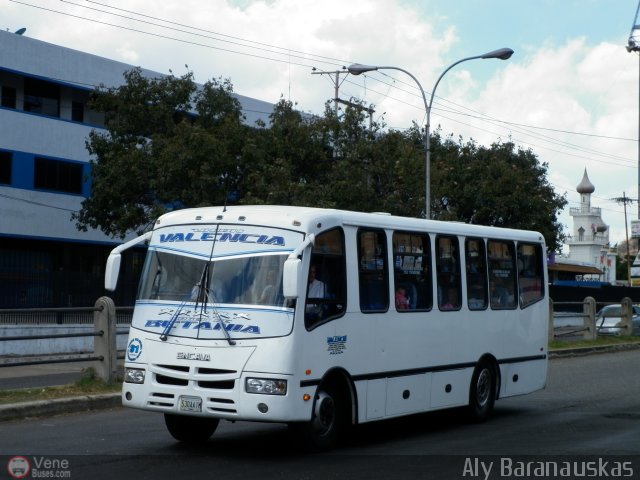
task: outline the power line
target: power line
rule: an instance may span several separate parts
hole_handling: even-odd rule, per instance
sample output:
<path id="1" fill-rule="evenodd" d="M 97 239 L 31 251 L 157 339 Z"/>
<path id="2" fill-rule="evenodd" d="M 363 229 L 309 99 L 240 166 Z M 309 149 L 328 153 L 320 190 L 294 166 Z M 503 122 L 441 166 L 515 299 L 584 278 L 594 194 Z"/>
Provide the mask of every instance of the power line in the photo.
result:
<path id="1" fill-rule="evenodd" d="M 69 212 L 73 213 L 77 213 L 77 210 L 70 209 L 53 205 L 46 203 L 38 202 L 17 197 L 5 194 L 0 194 L 0 197 L 9 199 L 24 203 L 35 205 L 37 206 L 50 208 Z"/>
<path id="2" fill-rule="evenodd" d="M 193 41 L 182 39 L 161 34 L 124 26 L 108 22 L 60 11 L 31 4 L 17 0 L 9 0 L 12 2 L 33 8 L 74 18 L 125 30 L 163 39 L 216 50 L 266 60 L 296 65 L 304 67 L 312 68 L 314 65 L 289 61 L 291 60 L 270 57 L 224 48 Z M 277 52 L 271 52 L 277 55 Z"/>
<path id="3" fill-rule="evenodd" d="M 266 47 L 283 50 L 288 54 L 292 52 L 340 63 L 350 63 L 347 61 L 325 56 L 318 55 L 302 51 L 282 47 L 265 43 L 242 38 L 192 26 L 148 15 L 142 13 L 124 9 L 107 4 L 98 2 L 91 0 L 86 0 L 87 2 L 99 5 L 116 10 L 156 20 L 173 25 L 175 25 L 210 34 L 254 44 L 264 47 Z M 73 3 L 66 0 L 61 0 L 67 3 Z M 124 17 L 130 19 L 130 17 Z"/>
<path id="4" fill-rule="evenodd" d="M 135 21 L 192 35 L 202 36 L 211 40 L 231 43 L 246 48 L 253 48 L 277 55 L 289 55 L 289 59 L 274 58 L 215 46 L 124 26 L 55 10 L 31 4 L 17 0 L 9 0 L 15 3 L 42 10 L 79 19 L 169 40 L 266 60 L 306 67 L 313 67 L 310 64 L 291 62 L 290 57 L 308 59 L 295 54 L 318 58 L 318 62 L 329 63 L 326 59 L 334 62 L 349 63 L 333 58 L 281 47 L 199 28 L 149 15 L 124 9 L 95 1 L 86 0 L 90 3 L 126 13 L 156 20 L 161 22 L 232 39 L 238 41 L 230 41 L 186 31 L 102 10 L 92 7 L 88 7 L 66 0 L 62 0 L 65 4 L 73 5 L 130 20 Z M 475 116 L 467 113 L 448 110 L 451 113 L 489 122 L 499 123 L 508 126 L 544 130 L 559 133 L 623 141 L 636 141 L 619 137 L 611 137 L 581 132 L 574 132 L 570 131 L 517 123 L 493 118 L 479 112 L 473 112 L 480 116 Z M 549 137 L 542 140 L 561 145 L 569 146 L 573 149 L 579 148 L 586 152 L 609 158 L 616 158 L 626 161 L 630 160 L 563 142 Z M 372 76 L 376 81 L 414 96 L 418 95 L 388 82 L 384 82 Z M 416 87 L 382 72 L 378 72 L 400 84 L 409 85 L 414 91 Z M 460 106 L 441 97 L 435 97 L 469 111 L 473 110 Z M 383 93 L 368 89 L 387 98 L 391 98 L 397 101 L 402 101 Z M 401 102 L 416 108 L 423 108 L 407 102 Z M 282 54 L 268 49 L 276 49 L 283 50 Z M 252 43 L 257 46 L 241 44 L 237 42 Z M 532 132 L 520 132 L 535 137 Z M 457 122 L 474 128 L 478 126 Z M 435 111 L 447 111 L 435 107 Z M 557 152 L 569 155 L 576 155 L 566 152 Z M 453 121 L 455 120 L 443 115 L 443 117 Z M 527 141 L 526 144 L 536 146 Z"/>
<path id="5" fill-rule="evenodd" d="M 602 139 L 636 142 L 639 140 L 631 138 L 601 135 L 592 133 L 578 132 L 554 128 L 537 126 L 528 124 L 524 124 L 511 121 L 497 119 L 462 105 L 456 103 L 436 95 L 434 98 L 434 105 L 436 100 L 447 102 L 459 108 L 473 112 L 479 115 L 477 118 L 482 119 L 490 119 L 495 122 L 503 123 L 512 126 L 517 126 L 559 133 Z M 417 98 L 422 99 L 421 94 L 407 91 L 389 83 L 383 81 L 372 76 L 371 78 L 378 82 L 388 86 L 393 87 Z M 406 85 L 416 91 L 417 87 L 394 77 L 382 71 L 377 71 L 374 73 L 386 76 L 396 82 Z M 419 105 L 407 104 L 423 110 L 423 105 L 421 101 Z M 349 82 L 358 87 L 360 85 L 354 82 Z M 474 117 L 470 114 L 463 114 L 469 117 Z M 368 77 L 365 73 L 361 77 Z"/>
<path id="6" fill-rule="evenodd" d="M 591 149 L 559 140 L 550 137 L 521 130 L 514 128 L 514 130 L 542 141 L 585 152 L 597 155 L 602 157 L 620 160 L 624 162 L 632 162 L 632 160 Z M 485 115 L 480 117 L 453 110 L 437 108 L 438 103 L 433 105 L 437 106 L 431 109 L 437 111 L 442 118 L 500 137 L 500 133 L 468 123 L 462 121 L 443 114 L 445 112 L 477 119 L 482 120 L 491 125 L 495 121 L 490 117 Z M 517 138 L 513 138 L 514 142 L 533 147 L 543 149 L 564 155 L 590 160 L 589 159 L 572 151 L 564 151 L 533 143 L 523 139 Z M 611 165 L 631 168 L 635 168 L 635 165 L 627 165 L 616 162 L 591 158 L 592 161 Z M 386 97 L 417 109 L 424 110 L 423 106 L 419 106 L 389 95 L 385 95 Z M 367 88 L 372 92 L 378 94 L 383 95 L 375 89 Z M 414 94 L 402 89 L 398 89 L 412 95 Z M 389 85 L 385 82 L 379 82 L 385 85 Z M 350 84 L 359 85 L 349 81 Z"/>

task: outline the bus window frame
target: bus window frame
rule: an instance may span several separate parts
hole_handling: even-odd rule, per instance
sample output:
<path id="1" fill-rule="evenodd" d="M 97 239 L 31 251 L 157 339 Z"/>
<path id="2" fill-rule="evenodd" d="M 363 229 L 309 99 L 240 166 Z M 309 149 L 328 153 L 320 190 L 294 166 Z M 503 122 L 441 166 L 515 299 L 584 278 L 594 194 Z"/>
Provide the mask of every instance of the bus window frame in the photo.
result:
<path id="1" fill-rule="evenodd" d="M 542 251 L 542 246 L 540 243 L 526 242 L 518 242 L 516 249 L 517 261 L 517 270 L 518 290 L 519 304 L 521 309 L 525 309 L 538 302 L 544 299 L 545 295 L 544 280 L 544 267 L 543 263 L 545 260 Z M 531 277 L 526 277 L 521 274 L 521 258 L 520 254 L 521 250 L 520 246 L 529 246 L 534 248 L 536 254 L 537 260 L 535 267 L 535 272 L 538 274 Z M 539 287 L 538 290 L 539 296 L 529 301 L 524 302 L 521 284 L 521 278 L 533 278 L 537 279 Z"/>
<path id="2" fill-rule="evenodd" d="M 387 231 L 383 228 L 362 226 L 356 230 L 356 253 L 357 253 L 359 305 L 361 312 L 366 314 L 385 313 L 389 311 L 390 303 L 389 287 L 390 287 Z M 363 301 L 365 291 L 363 287 L 367 277 L 374 277 L 378 277 L 378 284 L 380 279 L 383 283 L 379 286 L 378 291 L 383 294 L 381 306 L 378 308 L 365 308 Z M 363 252 L 363 243 L 361 240 L 363 233 L 371 233 L 375 234 L 378 241 L 373 245 L 374 248 L 373 257 L 368 256 L 369 252 Z M 382 247 L 380 252 L 376 251 L 377 246 L 381 244 Z M 382 269 L 378 268 L 378 262 L 382 260 Z M 367 297 L 372 296 L 369 291 Z M 375 282 L 367 282 L 371 284 Z M 368 305 L 376 305 L 371 303 Z"/>
<path id="3" fill-rule="evenodd" d="M 412 285 L 416 292 L 406 292 L 410 306 L 412 302 L 411 296 L 425 296 L 425 302 L 420 302 L 423 306 L 419 306 L 417 299 L 413 299 L 416 303 L 414 308 L 409 307 L 405 309 L 399 308 L 394 298 L 395 310 L 400 313 L 417 312 L 427 312 L 433 310 L 433 287 L 434 281 L 431 245 L 431 236 L 426 232 L 402 230 L 393 230 L 391 237 L 391 244 L 393 252 L 393 280 L 394 292 L 398 292 L 398 288 L 406 288 L 402 285 Z M 413 244 L 407 246 L 411 248 L 409 252 L 406 246 L 396 245 L 396 236 L 421 237 L 422 243 L 422 251 L 413 251 Z M 415 262 L 417 257 L 421 257 L 421 264 L 419 269 L 415 269 L 415 264 L 407 269 L 403 268 L 406 257 L 412 257 Z M 419 282 L 424 282 L 423 288 L 419 288 Z M 405 270 L 413 270 L 415 273 L 406 273 Z M 407 277 L 414 277 L 413 279 Z"/>
<path id="4" fill-rule="evenodd" d="M 460 255 L 460 240 L 457 235 L 445 234 L 436 234 L 434 243 L 435 251 L 435 270 L 437 290 L 437 301 L 439 312 L 453 312 L 461 310 L 463 301 L 462 288 L 462 277 Z M 446 257 L 440 254 L 440 240 L 449 240 L 454 249 L 447 252 L 451 255 L 455 254 L 455 256 Z M 451 258 L 453 268 L 452 271 L 443 270 L 442 259 Z M 448 297 L 451 291 L 457 292 L 456 304 L 450 304 L 448 298 L 444 298 L 445 292 Z M 445 276 L 452 277 L 454 281 L 442 282 Z M 451 307 L 446 306 L 451 305 Z"/>
<path id="5" fill-rule="evenodd" d="M 315 242 L 311 250 L 307 274 L 308 279 L 310 269 L 314 266 L 318 269 L 318 263 L 317 258 L 330 256 L 338 259 L 338 265 L 341 270 L 341 279 L 337 280 L 340 276 L 332 272 L 330 276 L 325 273 L 322 278 L 318 279 L 324 283 L 324 298 L 314 298 L 309 301 L 308 294 L 309 284 L 307 279 L 305 290 L 304 305 L 303 309 L 304 313 L 304 324 L 307 331 L 311 331 L 320 326 L 344 316 L 347 310 L 348 287 L 347 276 L 347 270 L 345 234 L 344 229 L 340 226 L 335 226 L 316 235 Z M 335 231 L 339 232 L 340 240 L 339 244 L 340 248 L 340 253 L 333 253 L 319 250 L 323 248 L 321 244 L 323 236 Z M 320 315 L 315 317 L 308 313 L 310 305 L 318 306 L 323 311 L 327 310 L 333 305 L 342 309 L 332 314 L 325 316 Z M 328 282 L 328 277 L 332 278 L 333 282 Z M 326 265 L 326 262 L 322 262 L 323 269 Z M 330 295 L 336 295 L 336 298 L 331 298 Z M 337 297 L 342 293 L 342 298 Z"/>
<path id="6" fill-rule="evenodd" d="M 487 248 L 485 239 L 481 237 L 465 237 L 464 240 L 466 292 L 467 308 L 472 311 L 480 311 L 487 310 L 490 304 L 489 291 L 488 265 L 487 258 Z M 471 272 L 472 262 L 470 262 L 471 252 L 468 245 L 472 242 L 479 242 L 479 247 L 477 251 L 482 263 L 480 267 L 483 271 Z M 472 289 L 478 291 L 482 290 L 482 298 L 483 302 L 482 306 L 472 306 Z M 473 277 L 484 280 L 481 285 L 476 282 L 471 283 L 470 278 Z"/>
<path id="7" fill-rule="evenodd" d="M 516 310 L 519 306 L 517 273 L 517 253 L 515 242 L 511 240 L 496 238 L 489 238 L 486 243 L 487 253 L 488 280 L 489 292 L 489 305 L 492 310 L 500 311 L 503 310 Z M 503 265 L 498 269 L 492 267 L 492 262 L 496 262 L 500 261 L 504 264 L 505 260 L 510 260 L 510 264 L 511 280 L 510 284 L 511 288 L 509 297 L 513 297 L 512 301 L 504 305 L 494 302 L 495 295 L 493 294 L 495 285 L 497 285 L 496 278 L 506 278 L 493 275 L 492 272 L 496 270 L 504 270 Z M 492 243 L 497 244 L 502 244 L 502 252 L 501 256 L 492 257 L 490 247 Z M 503 254 L 505 251 L 504 246 L 507 246 L 507 251 L 511 252 L 511 258 Z M 499 282 L 507 285 L 509 284 L 505 282 Z"/>

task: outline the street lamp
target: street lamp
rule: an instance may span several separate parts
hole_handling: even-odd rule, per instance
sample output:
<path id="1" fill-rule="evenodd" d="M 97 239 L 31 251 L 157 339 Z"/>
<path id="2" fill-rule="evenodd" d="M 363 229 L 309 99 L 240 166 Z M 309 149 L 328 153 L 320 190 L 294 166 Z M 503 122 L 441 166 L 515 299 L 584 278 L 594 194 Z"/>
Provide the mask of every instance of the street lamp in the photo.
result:
<path id="1" fill-rule="evenodd" d="M 408 71 L 398 67 L 390 66 L 376 66 L 357 64 L 353 64 L 348 67 L 349 74 L 358 75 L 372 71 L 387 69 L 397 70 L 406 74 L 412 78 L 418 86 L 422 95 L 427 117 L 425 132 L 425 161 L 426 177 L 425 200 L 425 216 L 428 220 L 431 216 L 430 199 L 430 119 L 431 109 L 436 89 L 443 76 L 452 68 L 457 65 L 468 60 L 498 58 L 496 59 L 506 60 L 510 58 L 514 52 L 511 48 L 502 48 L 481 55 L 464 58 L 450 65 L 438 78 L 432 90 L 429 102 L 427 102 L 425 92 L 417 78 Z"/>

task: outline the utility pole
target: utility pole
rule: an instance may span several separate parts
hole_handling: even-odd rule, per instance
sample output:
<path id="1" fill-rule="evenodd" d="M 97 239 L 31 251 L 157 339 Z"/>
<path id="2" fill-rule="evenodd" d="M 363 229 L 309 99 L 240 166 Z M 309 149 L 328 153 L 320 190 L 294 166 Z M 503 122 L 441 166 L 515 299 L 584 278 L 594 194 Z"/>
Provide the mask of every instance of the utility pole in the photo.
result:
<path id="1" fill-rule="evenodd" d="M 325 75 L 335 75 L 335 79 L 331 79 L 333 83 L 334 87 L 334 94 L 335 114 L 337 119 L 338 114 L 339 102 L 339 88 L 346 78 L 341 81 L 340 78 L 340 74 L 348 74 L 348 71 L 339 71 L 339 70 L 331 72 L 321 71 L 317 71 L 315 67 L 312 68 L 312 74 Z"/>
<path id="2" fill-rule="evenodd" d="M 347 70 L 327 72 L 323 71 L 317 71 L 314 66 L 312 74 L 325 75 L 335 75 L 335 79 L 330 77 L 334 86 L 334 95 L 335 115 L 338 119 L 339 109 L 339 104 L 349 105 L 350 107 L 366 111 L 369 115 L 370 130 L 372 127 L 372 116 L 375 111 L 372 107 L 367 107 L 339 98 L 339 89 L 341 85 L 346 79 L 346 77 L 340 80 L 340 75 L 342 74 L 346 75 L 350 73 Z"/>
<path id="3" fill-rule="evenodd" d="M 634 200 L 626 196 L 626 192 L 623 192 L 623 196 L 621 197 L 612 198 L 612 200 L 619 204 L 622 203 L 624 206 L 625 230 L 626 236 L 626 255 L 627 271 L 627 275 L 628 285 L 631 286 L 631 267 L 629 255 L 630 248 L 628 231 L 627 214 L 627 210 L 626 205 L 634 202 Z"/>

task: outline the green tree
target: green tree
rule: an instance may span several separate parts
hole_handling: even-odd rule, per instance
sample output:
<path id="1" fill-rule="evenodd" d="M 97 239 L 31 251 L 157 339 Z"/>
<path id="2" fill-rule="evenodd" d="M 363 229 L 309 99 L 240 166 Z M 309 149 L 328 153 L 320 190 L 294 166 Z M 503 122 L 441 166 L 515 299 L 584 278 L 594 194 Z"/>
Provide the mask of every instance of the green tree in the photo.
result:
<path id="1" fill-rule="evenodd" d="M 92 156 L 91 167 L 92 195 L 82 202 L 82 208 L 74 218 L 79 229 L 98 228 L 112 236 L 123 236 L 131 230 L 142 230 L 159 215 L 173 208 L 223 203 L 240 189 L 246 170 L 243 160 L 250 128 L 243 125 L 240 102 L 232 95 L 233 88 L 229 80 L 211 80 L 198 89 L 190 72 L 179 78 L 172 75 L 159 78 L 145 78 L 138 68 L 125 73 L 125 82 L 122 86 L 93 92 L 90 107 L 104 113 L 106 130 L 92 130 L 86 146 Z"/>
<path id="2" fill-rule="evenodd" d="M 302 115 L 292 102 L 282 99 L 276 104 L 268 125 L 246 126 L 229 80 L 213 80 L 198 88 L 190 74 L 149 79 L 137 69 L 127 72 L 123 86 L 93 93 L 91 107 L 105 114 L 106 130 L 92 132 L 86 144 L 92 156 L 92 193 L 75 217 L 79 229 L 99 228 L 109 235 L 122 236 L 132 230 L 142 230 L 168 209 L 234 202 L 318 206 L 363 211 L 385 211 L 396 215 L 424 217 L 425 157 L 423 133 L 416 124 L 404 132 L 386 128 L 384 121 L 370 122 L 360 101 L 354 100 L 338 116 L 327 101 L 324 116 Z M 443 139 L 438 130 L 431 137 L 431 215 L 437 219 L 541 231 L 551 250 L 557 250 L 564 236 L 556 215 L 566 204 L 566 198 L 557 195 L 547 180 L 547 166 L 530 150 L 519 149 L 511 142 L 496 142 L 487 148 L 470 141 Z"/>
<path id="3" fill-rule="evenodd" d="M 281 99 L 275 106 L 270 118 L 270 125 L 260 130 L 253 136 L 255 144 L 245 159 L 250 168 L 244 188 L 245 192 L 242 198 L 242 204 L 272 204 L 318 206 L 327 206 L 323 201 L 326 188 L 326 173 L 331 164 L 331 151 L 328 146 L 325 132 L 317 124 L 321 119 L 303 114 L 295 109 L 291 101 Z"/>
<path id="4" fill-rule="evenodd" d="M 547 180 L 547 163 L 541 163 L 531 150 L 518 148 L 511 142 L 494 142 L 490 148 L 479 146 L 472 140 L 463 145 L 461 140 L 456 143 L 450 138 L 442 142 L 440 136 L 436 135 L 436 146 L 432 163 L 433 178 L 432 212 L 433 218 L 510 228 L 537 230 L 545 237 L 549 250 L 555 251 L 559 249 L 564 238 L 558 214 L 567 204 L 566 197 L 557 194 Z"/>

